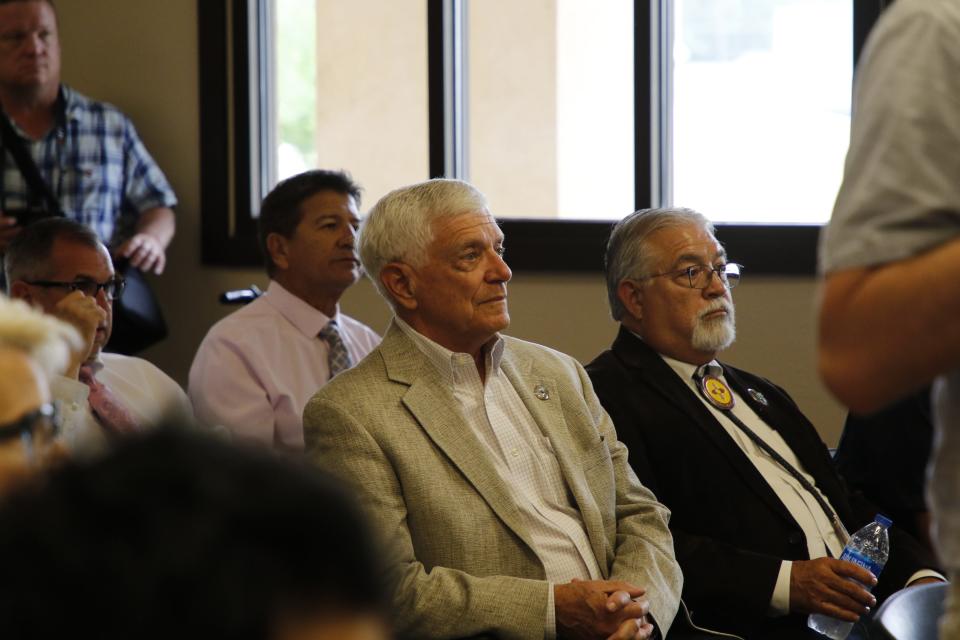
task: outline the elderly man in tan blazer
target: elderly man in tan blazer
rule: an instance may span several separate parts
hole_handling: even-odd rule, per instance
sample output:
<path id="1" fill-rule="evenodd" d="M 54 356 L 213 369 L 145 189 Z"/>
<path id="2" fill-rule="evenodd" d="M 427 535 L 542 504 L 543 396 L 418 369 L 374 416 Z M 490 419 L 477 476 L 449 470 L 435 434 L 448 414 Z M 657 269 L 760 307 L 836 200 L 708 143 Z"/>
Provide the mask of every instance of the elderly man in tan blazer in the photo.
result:
<path id="1" fill-rule="evenodd" d="M 649 638 L 666 633 L 678 609 L 682 580 L 668 527 L 669 512 L 641 485 L 627 463 L 627 456 L 583 369 L 573 358 L 544 347 L 498 334 L 509 325 L 506 285 L 512 274 L 503 259 L 503 236 L 479 191 L 460 181 L 435 180 L 391 192 L 374 206 L 360 233 L 360 254 L 367 273 L 394 309 L 395 317 L 380 347 L 318 392 L 303 412 L 307 453 L 319 465 L 351 481 L 386 544 L 398 635 L 416 638 L 498 637 L 505 638 Z"/>

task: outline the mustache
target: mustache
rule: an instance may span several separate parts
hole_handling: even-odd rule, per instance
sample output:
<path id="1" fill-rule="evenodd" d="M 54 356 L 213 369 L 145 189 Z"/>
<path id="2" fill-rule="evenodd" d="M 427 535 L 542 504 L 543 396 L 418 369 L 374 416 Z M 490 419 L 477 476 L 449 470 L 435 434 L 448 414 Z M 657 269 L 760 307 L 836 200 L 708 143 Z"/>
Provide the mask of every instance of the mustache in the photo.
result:
<path id="1" fill-rule="evenodd" d="M 723 298 L 717 298 L 709 303 L 707 307 L 698 313 L 697 318 L 701 320 L 706 316 L 714 312 L 721 310 L 725 311 L 729 317 L 733 316 L 734 311 L 732 303 Z"/>

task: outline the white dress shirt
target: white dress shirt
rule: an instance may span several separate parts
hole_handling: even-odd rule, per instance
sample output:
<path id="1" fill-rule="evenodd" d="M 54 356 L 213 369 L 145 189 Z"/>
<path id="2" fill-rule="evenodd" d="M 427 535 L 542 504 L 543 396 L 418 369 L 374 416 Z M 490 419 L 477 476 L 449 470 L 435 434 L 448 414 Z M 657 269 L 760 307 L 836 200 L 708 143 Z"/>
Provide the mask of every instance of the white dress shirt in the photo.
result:
<path id="1" fill-rule="evenodd" d="M 553 583 L 565 583 L 574 578 L 599 580 L 602 575 L 574 499 L 562 474 L 550 440 L 543 433 L 500 366 L 504 346 L 501 338 L 496 337 L 485 347 L 486 381 L 481 381 L 473 356 L 465 353 L 454 353 L 420 334 L 399 318 L 394 318 L 396 323 L 438 370 L 453 392 L 465 421 L 465 427 L 477 434 L 506 488 L 514 498 L 533 541 L 534 550 L 544 567 L 546 578 L 551 584 L 546 615 L 546 638 L 555 636 Z"/>
<path id="2" fill-rule="evenodd" d="M 845 545 L 838 537 L 827 514 L 813 495 L 805 489 L 801 483 L 747 436 L 729 417 L 726 412 L 714 406 L 702 396 L 694 379 L 698 366 L 660 355 L 663 359 L 710 411 L 728 434 L 757 469 L 794 519 L 804 535 L 810 560 L 828 555 L 839 559 Z M 732 413 L 804 476 L 809 483 L 816 488 L 815 479 L 808 473 L 779 433 L 762 420 L 727 381 L 721 373 L 719 377 L 731 392 L 735 400 Z M 783 560 L 770 602 L 770 614 L 775 615 L 789 614 L 792 561 Z M 942 577 L 937 572 L 923 570 L 913 574 L 906 584 L 923 577 Z M 835 510 L 826 495 L 820 493 L 824 501 Z M 710 363 L 722 372 L 721 366 L 715 360 Z"/>
<path id="3" fill-rule="evenodd" d="M 223 425 L 237 438 L 257 441 L 266 445 L 299 451 L 304 447 L 302 413 L 307 402 L 329 379 L 328 344 L 317 336 L 330 318 L 272 280 L 264 295 L 215 324 L 201 343 L 190 370 L 188 390 L 198 420 L 209 426 Z M 363 324 L 338 312 L 334 316 L 339 326 L 341 337 L 354 365 L 380 343 L 380 336 Z"/>
<path id="4" fill-rule="evenodd" d="M 178 426 L 193 424 L 193 413 L 189 400 L 180 386 L 156 366 L 144 359 L 104 352 L 93 366 L 96 380 L 106 386 L 131 414 L 141 428 L 152 428 L 167 420 Z M 56 375 L 51 381 L 51 392 L 58 409 L 61 438 L 68 450 L 75 455 L 93 455 L 104 451 L 109 443 L 108 435 L 92 413 L 89 406 L 89 387 L 78 380 Z"/>

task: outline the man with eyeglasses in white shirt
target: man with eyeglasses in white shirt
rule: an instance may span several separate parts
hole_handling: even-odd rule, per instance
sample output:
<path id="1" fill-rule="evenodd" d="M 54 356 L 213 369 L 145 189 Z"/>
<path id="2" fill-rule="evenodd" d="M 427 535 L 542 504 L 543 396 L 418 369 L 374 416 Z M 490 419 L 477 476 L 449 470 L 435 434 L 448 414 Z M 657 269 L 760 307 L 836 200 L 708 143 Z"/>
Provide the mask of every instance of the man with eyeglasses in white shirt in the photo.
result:
<path id="1" fill-rule="evenodd" d="M 123 292 L 123 280 L 116 275 L 109 252 L 93 232 L 82 224 L 63 218 L 51 218 L 26 227 L 10 244 L 4 258 L 10 296 L 30 303 L 74 326 L 83 337 L 83 346 L 75 351 L 66 373 L 52 380 L 51 386 L 59 411 L 64 440 L 69 449 L 80 452 L 96 452 L 108 445 L 111 439 L 152 427 L 169 413 L 188 420 L 192 419 L 192 410 L 183 390 L 157 367 L 143 359 L 101 352 L 111 335 L 113 300 Z"/>
<path id="2" fill-rule="evenodd" d="M 765 379 L 716 361 L 735 338 L 734 309 L 730 291 L 739 281 L 741 266 L 730 262 L 708 219 L 690 209 L 649 209 L 630 214 L 613 229 L 606 253 L 606 277 L 612 317 L 622 324 L 614 345 L 586 367 L 598 396 L 629 451 L 629 462 L 640 478 L 672 512 L 670 523 L 677 557 L 685 576 L 683 595 L 697 625 L 753 639 L 819 638 L 805 626 L 806 615 L 817 612 L 855 622 L 891 592 L 910 584 L 941 579 L 935 561 L 920 544 L 893 526 L 890 557 L 879 583 L 867 570 L 839 559 L 848 535 L 870 522 L 877 508 L 847 490 L 816 430 L 784 390 Z M 875 588 L 875 596 L 850 579 Z"/>

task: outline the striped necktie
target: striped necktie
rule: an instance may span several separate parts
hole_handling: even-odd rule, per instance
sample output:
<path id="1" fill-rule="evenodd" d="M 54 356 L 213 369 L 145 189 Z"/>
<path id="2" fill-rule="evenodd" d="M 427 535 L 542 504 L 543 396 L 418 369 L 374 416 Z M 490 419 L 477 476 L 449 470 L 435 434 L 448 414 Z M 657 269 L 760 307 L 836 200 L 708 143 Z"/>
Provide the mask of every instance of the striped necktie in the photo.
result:
<path id="1" fill-rule="evenodd" d="M 341 336 L 336 320 L 331 319 L 325 327 L 319 332 L 318 336 L 327 343 L 329 349 L 328 358 L 329 369 L 331 378 L 352 366 L 352 361 Z"/>
<path id="2" fill-rule="evenodd" d="M 96 380 L 94 368 L 87 365 L 80 367 L 79 380 L 90 388 L 88 400 L 91 411 L 99 423 L 112 435 L 118 436 L 134 433 L 141 430 L 134 417 L 129 411 L 107 386 Z"/>

